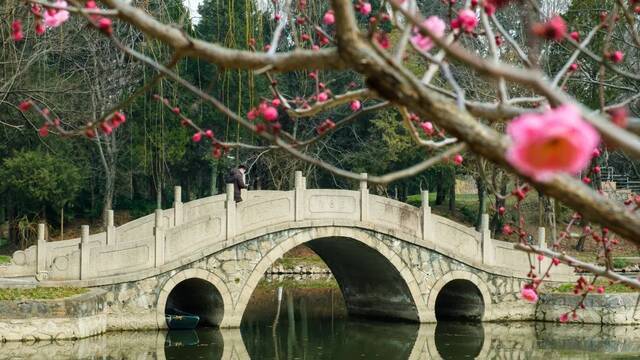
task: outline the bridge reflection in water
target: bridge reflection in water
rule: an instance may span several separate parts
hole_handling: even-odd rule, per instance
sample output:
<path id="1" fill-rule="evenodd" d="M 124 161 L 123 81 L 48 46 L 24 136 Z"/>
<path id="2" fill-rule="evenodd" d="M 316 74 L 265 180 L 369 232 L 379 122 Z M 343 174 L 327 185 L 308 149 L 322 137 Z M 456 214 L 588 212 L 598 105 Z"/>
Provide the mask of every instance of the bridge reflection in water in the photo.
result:
<path id="1" fill-rule="evenodd" d="M 467 284 L 458 282 L 442 294 L 449 307 L 444 307 L 442 316 L 436 324 L 372 321 L 348 316 L 346 306 L 339 289 L 330 286 L 315 288 L 289 288 L 285 290 L 277 325 L 273 326 L 277 307 L 276 286 L 285 283 L 268 277 L 252 295 L 241 329 L 200 328 L 196 330 L 170 331 L 115 332 L 75 341 L 22 343 L 14 342 L 0 343 L 0 359 L 239 359 L 281 360 L 296 359 L 386 359 L 565 359 L 640 358 L 640 330 L 632 326 L 609 326 L 520 322 L 500 323 L 441 320 L 449 317 L 472 319 L 473 312 L 466 310 L 476 307 L 474 297 L 460 298 L 454 290 L 458 287 L 466 288 Z M 456 306 L 464 310 L 455 312 L 451 308 Z"/>
<path id="2" fill-rule="evenodd" d="M 115 332 L 76 341 L 40 342 L 30 344 L 11 342 L 0 344 L 0 359 L 229 359 L 409 359 L 541 359 L 546 358 L 563 359 L 638 358 L 640 354 L 640 333 L 631 327 L 602 327 L 595 325 L 572 325 L 521 323 L 498 324 L 494 323 L 466 323 L 444 322 L 437 324 L 411 324 L 363 322 L 339 320 L 334 323 L 300 319 L 299 323 L 282 324 L 274 335 L 268 325 L 253 330 L 201 328 L 197 330 L 162 332 Z"/>

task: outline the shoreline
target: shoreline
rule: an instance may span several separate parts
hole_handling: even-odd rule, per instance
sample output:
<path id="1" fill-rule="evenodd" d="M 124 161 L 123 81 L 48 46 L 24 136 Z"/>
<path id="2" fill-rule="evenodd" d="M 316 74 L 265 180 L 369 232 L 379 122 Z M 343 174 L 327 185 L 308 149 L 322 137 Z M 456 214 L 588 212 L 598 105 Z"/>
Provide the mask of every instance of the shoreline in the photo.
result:
<path id="1" fill-rule="evenodd" d="M 134 325 L 122 321 L 122 314 L 109 314 L 107 303 L 113 301 L 104 289 L 92 288 L 86 293 L 62 299 L 48 300 L 0 300 L 0 342 L 25 342 L 81 339 L 111 332 L 138 330 L 159 330 L 159 326 L 150 326 L 144 322 Z M 640 309 L 635 308 L 640 299 L 640 293 L 619 293 L 617 294 L 590 295 L 586 301 L 586 309 L 578 311 L 578 319 L 569 323 L 576 324 L 590 324 L 610 326 L 640 325 Z M 557 322 L 560 315 L 573 309 L 581 296 L 570 294 L 550 293 L 552 294 L 541 294 L 539 302 L 533 307 L 529 317 L 520 317 L 509 322 L 525 321 L 529 322 L 550 323 Z M 306 280 L 303 277 L 318 277 L 324 280 L 332 280 L 332 276 L 323 272 L 311 275 L 305 274 L 280 274 L 272 272 L 265 276 L 270 282 Z M 129 315 L 135 319 L 136 314 Z"/>

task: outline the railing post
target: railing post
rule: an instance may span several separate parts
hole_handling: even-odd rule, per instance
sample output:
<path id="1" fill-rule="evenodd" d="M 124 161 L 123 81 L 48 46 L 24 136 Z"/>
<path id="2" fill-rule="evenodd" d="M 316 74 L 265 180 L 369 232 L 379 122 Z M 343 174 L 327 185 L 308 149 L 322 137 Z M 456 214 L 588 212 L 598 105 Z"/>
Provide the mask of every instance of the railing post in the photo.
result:
<path id="1" fill-rule="evenodd" d="M 46 265 L 46 246 L 47 246 L 45 238 L 45 224 L 41 223 L 38 225 L 37 256 L 37 260 L 36 277 L 39 281 L 44 280 L 48 277 L 48 273 Z"/>
<path id="2" fill-rule="evenodd" d="M 436 239 L 434 239 L 434 229 L 432 221 L 431 210 L 429 203 L 429 190 L 425 190 L 421 192 L 421 202 L 422 224 L 422 237 L 423 241 L 430 241 L 435 243 Z"/>
<path id="3" fill-rule="evenodd" d="M 369 199 L 368 180 L 367 182 L 368 177 L 368 173 L 360 173 L 361 179 L 359 184 L 360 194 L 360 221 L 368 221 L 369 217 Z"/>
<path id="4" fill-rule="evenodd" d="M 234 197 L 234 184 L 227 184 L 226 191 L 226 227 L 226 239 L 229 240 L 235 237 L 236 233 L 236 203 Z"/>
<path id="5" fill-rule="evenodd" d="M 179 186 L 175 186 L 174 189 L 174 201 L 173 205 L 174 213 L 174 226 L 178 226 L 182 224 L 183 222 L 183 209 L 182 196 L 181 187 Z"/>
<path id="6" fill-rule="evenodd" d="M 538 246 L 543 249 L 547 248 L 546 241 L 546 231 L 545 227 L 539 227 L 538 230 Z M 549 260 L 545 257 L 542 261 L 538 260 L 537 263 L 538 275 L 542 275 L 543 271 L 543 267 L 545 270 L 549 264 Z"/>
<path id="7" fill-rule="evenodd" d="M 116 242 L 116 238 L 114 222 L 114 211 L 112 210 L 107 210 L 107 217 L 106 238 L 106 243 L 109 247 L 109 245 L 114 245 Z"/>
<path id="8" fill-rule="evenodd" d="M 539 227 L 538 230 L 538 246 L 541 248 L 545 248 L 547 247 L 546 242 L 546 231 L 545 227 Z"/>
<path id="9" fill-rule="evenodd" d="M 82 225 L 81 227 L 80 260 L 80 280 L 83 280 L 89 278 L 90 259 L 89 238 L 89 234 L 90 230 L 88 225 Z"/>
<path id="10" fill-rule="evenodd" d="M 489 227 L 489 214 L 483 213 L 481 220 L 481 247 L 482 263 L 486 265 L 493 265 L 495 260 L 495 249 L 491 237 L 491 233 Z"/>
<path id="11" fill-rule="evenodd" d="M 164 264 L 165 254 L 165 228 L 163 222 L 163 209 L 155 209 L 155 224 L 154 229 L 155 245 L 154 264 L 156 268 Z"/>
<path id="12" fill-rule="evenodd" d="M 300 221 L 304 219 L 304 191 L 306 187 L 306 179 L 302 175 L 302 171 L 295 171 L 295 208 L 294 221 Z"/>

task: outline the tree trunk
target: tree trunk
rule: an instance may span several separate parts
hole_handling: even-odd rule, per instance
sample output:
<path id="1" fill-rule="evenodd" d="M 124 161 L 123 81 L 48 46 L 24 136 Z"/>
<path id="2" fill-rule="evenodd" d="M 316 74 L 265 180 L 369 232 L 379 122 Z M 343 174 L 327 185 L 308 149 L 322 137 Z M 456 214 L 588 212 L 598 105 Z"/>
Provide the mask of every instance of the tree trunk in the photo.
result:
<path id="1" fill-rule="evenodd" d="M 187 202 L 191 201 L 192 186 L 191 185 L 191 178 L 190 176 L 186 176 L 181 182 L 183 189 L 183 193 L 185 196 L 186 194 L 185 199 Z M 196 195 L 200 192 L 196 190 Z M 174 199 L 175 202 L 178 199 Z"/>
<path id="2" fill-rule="evenodd" d="M 435 204 L 438 205 L 442 205 L 444 202 L 446 198 L 446 193 L 444 188 L 443 181 L 445 179 L 442 179 L 436 183 L 436 195 Z"/>
<path id="3" fill-rule="evenodd" d="M 105 178 L 105 186 L 103 198 L 103 207 L 102 218 L 103 226 L 106 228 L 108 221 L 107 211 L 112 209 L 113 206 L 114 188 L 115 177 L 109 172 L 107 172 Z"/>
<path id="4" fill-rule="evenodd" d="M 162 182 L 159 178 L 156 190 L 156 209 L 162 209 Z"/>
<path id="5" fill-rule="evenodd" d="M 491 227 L 492 236 L 495 237 L 501 230 L 504 224 L 504 216 L 500 216 L 496 210 L 491 220 L 490 229 Z M 496 209 L 506 206 L 506 199 L 503 199 L 498 196 L 500 194 L 496 194 L 495 199 Z M 500 183 L 500 188 L 499 192 L 502 194 L 505 194 L 507 190 L 507 177 L 503 176 Z"/>
<path id="6" fill-rule="evenodd" d="M 218 178 L 218 160 L 212 160 L 211 162 L 211 166 L 210 170 L 211 172 L 210 191 L 210 195 L 213 196 L 218 194 L 218 186 L 217 182 Z"/>
<path id="7" fill-rule="evenodd" d="M 449 202 L 448 206 L 449 210 L 452 214 L 456 212 L 456 203 L 455 182 L 455 178 L 454 178 L 450 186 L 449 191 Z"/>

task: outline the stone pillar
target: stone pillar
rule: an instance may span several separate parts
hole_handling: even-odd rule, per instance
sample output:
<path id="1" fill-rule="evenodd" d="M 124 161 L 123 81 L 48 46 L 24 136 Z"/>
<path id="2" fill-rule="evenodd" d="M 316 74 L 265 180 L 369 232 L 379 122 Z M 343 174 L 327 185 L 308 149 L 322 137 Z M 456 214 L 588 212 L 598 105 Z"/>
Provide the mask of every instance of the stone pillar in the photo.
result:
<path id="1" fill-rule="evenodd" d="M 421 201 L 422 227 L 421 231 L 423 241 L 431 242 L 435 244 L 436 239 L 434 237 L 434 228 L 432 220 L 431 211 L 429 204 L 429 191 L 425 190 L 421 192 Z"/>
<path id="2" fill-rule="evenodd" d="M 545 227 L 539 227 L 538 230 L 538 243 L 537 245 L 541 248 L 547 248 L 546 239 L 546 231 Z"/>
<path id="3" fill-rule="evenodd" d="M 45 238 L 45 224 L 40 223 L 38 226 L 38 230 L 37 249 L 37 262 L 36 277 L 38 281 L 45 280 L 48 276 L 46 260 L 46 250 L 47 244 Z"/>
<path id="4" fill-rule="evenodd" d="M 534 261 L 537 265 L 538 275 L 541 276 L 543 272 L 545 272 L 550 263 L 551 260 L 545 256 L 542 261 L 538 260 L 536 255 L 534 254 L 530 256 L 535 256 Z M 547 248 L 546 241 L 546 231 L 545 227 L 538 227 L 538 241 L 537 246 L 541 248 L 545 249 Z"/>
<path id="5" fill-rule="evenodd" d="M 174 201 L 173 205 L 174 213 L 174 226 L 178 226 L 182 224 L 183 222 L 183 209 L 182 196 L 181 187 L 179 186 L 175 186 L 174 189 Z"/>
<path id="6" fill-rule="evenodd" d="M 234 184 L 227 184 L 226 191 L 227 198 L 226 199 L 226 239 L 229 240 L 235 237 L 236 233 L 236 203 L 234 197 Z"/>
<path id="7" fill-rule="evenodd" d="M 106 242 L 107 246 L 111 245 L 115 245 L 116 241 L 116 236 L 114 222 L 114 211 L 112 210 L 107 210 L 107 217 L 106 238 Z"/>
<path id="8" fill-rule="evenodd" d="M 90 259 L 89 238 L 89 234 L 90 230 L 88 225 L 82 225 L 81 228 L 80 258 L 80 280 L 89 279 Z"/>
<path id="9" fill-rule="evenodd" d="M 368 180 L 367 182 L 368 177 L 368 173 L 361 173 L 361 179 L 359 184 L 360 192 L 360 221 L 364 222 L 369 220 L 369 199 Z"/>
<path id="10" fill-rule="evenodd" d="M 300 221 L 304 219 L 304 191 L 306 187 L 306 179 L 302 175 L 302 171 L 295 171 L 295 212 L 294 217 L 295 221 Z"/>
<path id="11" fill-rule="evenodd" d="M 486 265 L 493 265 L 495 261 L 495 248 L 491 238 L 491 232 L 489 228 L 489 214 L 483 213 L 481 220 L 481 227 L 480 231 L 481 247 L 482 263 Z"/>
<path id="12" fill-rule="evenodd" d="M 155 220 L 154 231 L 155 243 L 154 266 L 158 267 L 164 264 L 165 258 L 165 227 L 163 223 L 163 209 L 155 209 Z"/>

